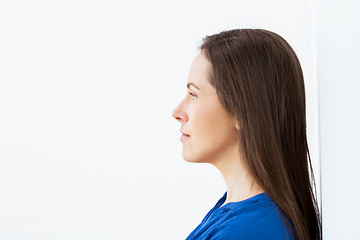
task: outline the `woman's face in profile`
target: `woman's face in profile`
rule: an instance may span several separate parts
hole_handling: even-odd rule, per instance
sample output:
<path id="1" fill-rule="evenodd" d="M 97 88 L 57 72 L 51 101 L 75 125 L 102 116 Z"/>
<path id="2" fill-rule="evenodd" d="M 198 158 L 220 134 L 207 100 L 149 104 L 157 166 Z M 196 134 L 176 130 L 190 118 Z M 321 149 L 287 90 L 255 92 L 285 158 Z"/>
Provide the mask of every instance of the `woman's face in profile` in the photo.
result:
<path id="1" fill-rule="evenodd" d="M 186 95 L 172 112 L 172 116 L 180 122 L 182 135 L 179 140 L 183 143 L 182 153 L 183 159 L 189 162 L 205 162 L 214 163 L 229 156 L 228 154 L 232 154 L 234 150 L 238 152 L 238 132 L 236 128 L 237 123 L 236 118 L 231 116 L 222 106 L 219 101 L 215 88 L 208 82 L 209 71 L 211 71 L 211 64 L 201 52 L 194 59 L 190 68 L 187 82 L 188 90 Z"/>

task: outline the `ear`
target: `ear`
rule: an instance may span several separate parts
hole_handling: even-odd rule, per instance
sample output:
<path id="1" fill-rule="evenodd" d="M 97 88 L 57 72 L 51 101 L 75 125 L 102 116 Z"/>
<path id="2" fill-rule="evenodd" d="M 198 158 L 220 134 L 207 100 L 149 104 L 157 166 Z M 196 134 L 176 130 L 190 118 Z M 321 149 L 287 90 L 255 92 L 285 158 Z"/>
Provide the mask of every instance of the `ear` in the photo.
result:
<path id="1" fill-rule="evenodd" d="M 236 116 L 235 118 L 234 116 L 232 120 L 234 125 L 238 132 L 240 130 L 239 123 L 237 119 L 236 120 Z"/>

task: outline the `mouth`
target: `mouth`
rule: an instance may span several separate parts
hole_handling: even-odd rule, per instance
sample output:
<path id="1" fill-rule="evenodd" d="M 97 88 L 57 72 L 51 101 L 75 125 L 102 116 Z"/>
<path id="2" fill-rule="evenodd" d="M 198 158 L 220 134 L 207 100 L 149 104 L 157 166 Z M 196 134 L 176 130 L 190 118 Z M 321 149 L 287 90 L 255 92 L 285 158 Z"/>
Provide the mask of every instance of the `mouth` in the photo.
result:
<path id="1" fill-rule="evenodd" d="M 190 138 L 190 135 L 181 131 L 180 131 L 182 134 L 182 136 L 180 136 L 180 141 L 187 140 Z"/>

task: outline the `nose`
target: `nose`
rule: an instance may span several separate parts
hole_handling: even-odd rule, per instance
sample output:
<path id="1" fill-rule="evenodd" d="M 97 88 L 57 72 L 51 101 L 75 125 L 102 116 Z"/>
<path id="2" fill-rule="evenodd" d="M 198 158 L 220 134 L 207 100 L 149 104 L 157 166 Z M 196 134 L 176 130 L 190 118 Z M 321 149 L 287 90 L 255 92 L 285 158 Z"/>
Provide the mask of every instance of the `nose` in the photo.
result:
<path id="1" fill-rule="evenodd" d="M 184 101 L 180 102 L 178 106 L 173 110 L 171 114 L 173 118 L 174 118 L 180 122 L 184 121 L 187 122 L 188 118 L 186 112 L 185 113 L 184 108 L 182 102 Z"/>

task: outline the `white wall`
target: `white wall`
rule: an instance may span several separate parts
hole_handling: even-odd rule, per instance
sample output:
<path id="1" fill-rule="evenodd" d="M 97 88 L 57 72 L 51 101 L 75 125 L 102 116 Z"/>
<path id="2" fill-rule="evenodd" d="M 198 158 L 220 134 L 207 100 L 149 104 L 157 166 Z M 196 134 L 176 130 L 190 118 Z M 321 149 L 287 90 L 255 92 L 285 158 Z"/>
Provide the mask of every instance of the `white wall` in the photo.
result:
<path id="1" fill-rule="evenodd" d="M 70 0 L 56 1 L 1 0 L 0 5 L 0 239 L 184 239 L 226 190 L 220 174 L 210 165 L 187 164 L 181 159 L 180 126 L 171 116 L 171 112 L 186 92 L 185 82 L 190 64 L 204 35 L 232 28 L 265 28 L 279 33 L 291 44 L 299 56 L 305 74 L 308 109 L 308 132 L 311 152 L 317 179 L 319 179 L 319 166 L 316 46 L 313 3 L 309 0 L 239 1 L 101 1 Z"/>
<path id="2" fill-rule="evenodd" d="M 318 39 L 319 85 L 321 161 L 321 179 L 323 215 L 323 225 L 324 239 L 359 239 L 360 234 L 359 221 L 360 209 L 359 205 L 360 199 L 359 189 L 360 177 L 359 171 L 360 167 L 360 156 L 359 152 L 360 142 L 359 138 L 360 132 L 360 79 L 359 75 L 360 63 L 360 2 L 348 0 L 338 1 L 318 0 Z"/>

